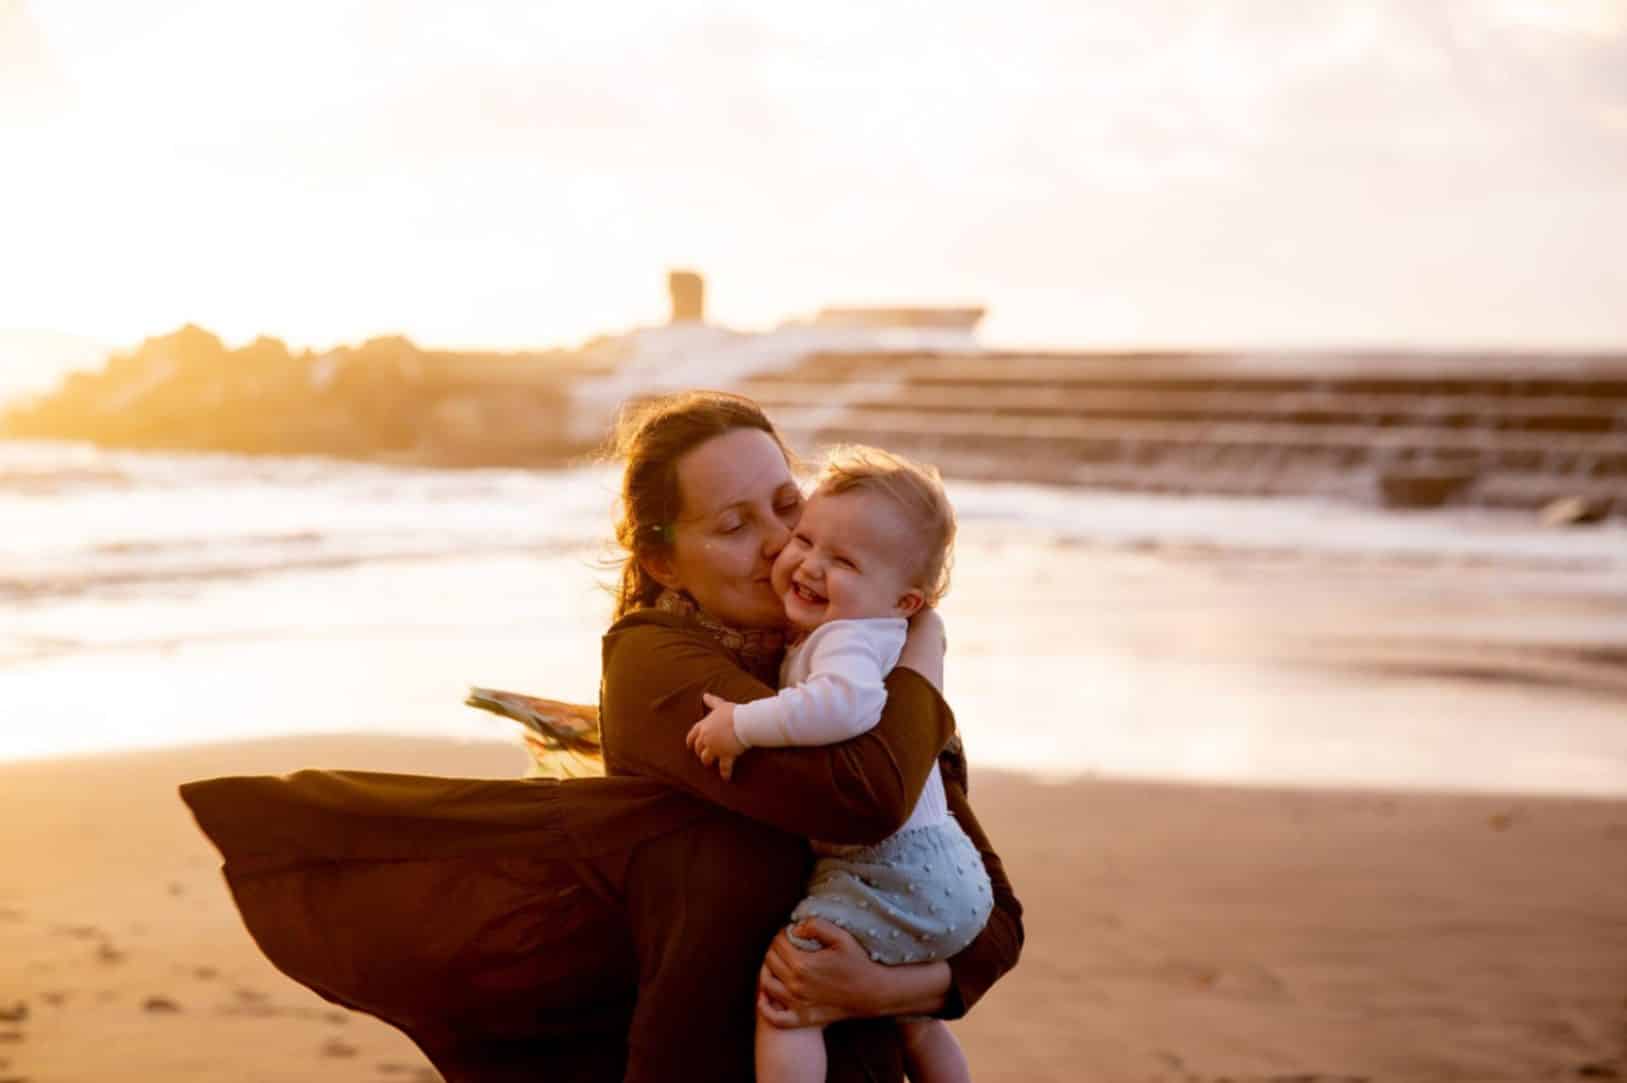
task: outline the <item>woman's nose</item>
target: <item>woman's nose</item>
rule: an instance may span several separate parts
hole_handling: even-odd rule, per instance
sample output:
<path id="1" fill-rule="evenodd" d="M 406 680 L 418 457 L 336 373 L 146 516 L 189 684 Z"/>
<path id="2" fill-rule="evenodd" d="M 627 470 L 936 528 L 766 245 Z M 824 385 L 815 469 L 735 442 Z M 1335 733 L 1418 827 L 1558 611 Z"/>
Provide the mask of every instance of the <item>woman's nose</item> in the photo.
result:
<path id="1" fill-rule="evenodd" d="M 776 559 L 785 546 L 791 535 L 791 529 L 777 519 L 770 519 L 765 529 L 763 543 L 763 554 L 770 561 Z"/>

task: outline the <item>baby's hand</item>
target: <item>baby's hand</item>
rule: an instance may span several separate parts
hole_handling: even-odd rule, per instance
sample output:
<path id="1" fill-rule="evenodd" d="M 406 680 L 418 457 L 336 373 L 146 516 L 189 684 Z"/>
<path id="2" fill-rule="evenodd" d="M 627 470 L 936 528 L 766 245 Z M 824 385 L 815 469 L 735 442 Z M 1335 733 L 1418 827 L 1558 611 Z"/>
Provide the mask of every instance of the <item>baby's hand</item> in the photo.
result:
<path id="1" fill-rule="evenodd" d="M 723 779 L 730 779 L 735 761 L 747 749 L 739 740 L 734 730 L 734 704 L 709 693 L 703 693 L 703 700 L 710 710 L 708 714 L 691 728 L 686 737 L 686 744 L 707 767 L 716 761 Z"/>

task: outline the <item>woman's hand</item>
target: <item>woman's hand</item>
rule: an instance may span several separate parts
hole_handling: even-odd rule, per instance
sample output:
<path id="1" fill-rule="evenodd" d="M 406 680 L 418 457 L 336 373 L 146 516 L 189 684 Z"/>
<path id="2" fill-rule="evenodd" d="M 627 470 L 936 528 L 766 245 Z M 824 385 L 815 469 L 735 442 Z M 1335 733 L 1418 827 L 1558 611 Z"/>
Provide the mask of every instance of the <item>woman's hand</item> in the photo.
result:
<path id="1" fill-rule="evenodd" d="M 792 944 L 783 930 L 773 940 L 759 975 L 758 1015 L 779 1028 L 822 1026 L 846 1019 L 907 1014 L 930 1014 L 942 1010 L 952 976 L 947 962 L 892 966 L 875 963 L 847 931 L 816 918 L 800 923 L 794 929 L 799 937 L 820 942 L 822 951 L 806 951 Z"/>
<path id="2" fill-rule="evenodd" d="M 944 661 L 947 645 L 945 625 L 935 608 L 925 607 L 910 619 L 905 643 L 896 665 L 916 671 L 942 694 L 944 683 Z"/>

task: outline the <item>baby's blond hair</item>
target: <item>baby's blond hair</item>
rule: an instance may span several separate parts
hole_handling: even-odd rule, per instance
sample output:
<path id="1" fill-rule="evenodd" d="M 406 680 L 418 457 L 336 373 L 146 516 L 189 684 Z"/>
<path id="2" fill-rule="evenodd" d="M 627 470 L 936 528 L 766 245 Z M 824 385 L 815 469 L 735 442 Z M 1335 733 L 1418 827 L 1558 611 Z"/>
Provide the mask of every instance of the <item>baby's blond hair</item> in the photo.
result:
<path id="1" fill-rule="evenodd" d="M 936 605 L 948 591 L 957 524 L 955 515 L 936 466 L 919 464 L 889 451 L 869 446 L 851 444 L 832 447 L 824 457 L 816 481 L 816 490 L 834 495 L 856 490 L 878 492 L 894 502 L 906 515 L 918 532 L 923 551 L 915 569 L 915 583 L 923 592 L 928 605 Z"/>

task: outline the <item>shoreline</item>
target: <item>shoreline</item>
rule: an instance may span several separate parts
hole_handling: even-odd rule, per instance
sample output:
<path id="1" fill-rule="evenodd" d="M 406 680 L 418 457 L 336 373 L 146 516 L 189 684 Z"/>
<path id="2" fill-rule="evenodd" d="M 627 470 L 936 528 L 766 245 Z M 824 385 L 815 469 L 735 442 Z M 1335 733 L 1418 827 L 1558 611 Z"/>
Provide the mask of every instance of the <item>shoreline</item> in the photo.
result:
<path id="1" fill-rule="evenodd" d="M 1627 1004 L 1627 885 L 1618 874 L 1627 853 L 1627 799 L 1209 785 L 1096 778 L 1051 783 L 973 764 L 972 801 L 1007 865 L 1027 912 L 1024 961 L 957 1028 L 980 1080 L 1074 1079 L 1262 1082 L 1296 1076 L 1424 1081 L 1571 1077 L 1587 1066 L 1619 1072 Z M 1 1024 L 0 1077 L 206 1081 L 250 1073 L 265 1080 L 434 1079 L 405 1038 L 382 1024 L 338 1009 L 274 972 L 248 940 L 219 877 L 218 860 L 174 793 L 179 781 L 218 774 L 275 773 L 311 766 L 506 778 L 524 758 L 516 743 L 356 736 L 249 740 L 0 765 L 0 846 L 16 873 L 0 885 L 1 1009 L 22 1002 L 25 1018 Z"/>

